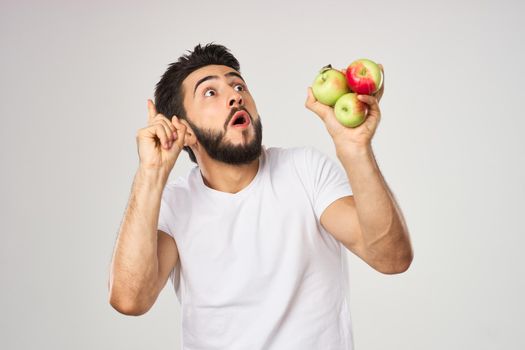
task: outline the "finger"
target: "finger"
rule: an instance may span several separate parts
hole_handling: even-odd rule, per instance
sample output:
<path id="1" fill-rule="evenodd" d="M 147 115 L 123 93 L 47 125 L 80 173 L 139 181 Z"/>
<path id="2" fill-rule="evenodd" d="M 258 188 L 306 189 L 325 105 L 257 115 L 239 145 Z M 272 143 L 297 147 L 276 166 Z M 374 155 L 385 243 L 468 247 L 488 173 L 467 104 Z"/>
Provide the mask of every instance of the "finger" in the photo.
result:
<path id="1" fill-rule="evenodd" d="M 153 128 L 154 131 L 156 136 L 158 137 L 161 143 L 161 146 L 166 149 L 169 149 L 169 141 L 164 127 L 160 124 L 154 124 L 154 125 L 150 127 Z"/>
<path id="2" fill-rule="evenodd" d="M 313 91 L 311 87 L 308 87 L 307 90 L 307 98 L 306 102 L 307 106 L 311 106 L 312 105 L 317 101 L 314 95 L 313 96 Z"/>
<path id="3" fill-rule="evenodd" d="M 184 141 L 188 126 L 186 121 L 175 116 L 173 116 L 172 119 L 172 124 L 175 126 L 176 130 L 176 137 L 179 147 L 183 146 Z"/>
<path id="4" fill-rule="evenodd" d="M 383 87 L 385 86 L 383 84 L 380 89 L 381 90 L 379 90 L 375 93 L 372 95 L 377 98 L 378 104 L 381 99 L 384 91 Z"/>
<path id="5" fill-rule="evenodd" d="M 152 100 L 150 99 L 147 100 L 148 116 L 148 121 L 154 120 L 153 119 L 157 114 L 156 108 Z"/>
<path id="6" fill-rule="evenodd" d="M 168 118 L 161 114 L 157 114 L 157 115 L 153 121 L 154 123 L 159 121 L 163 123 L 169 130 L 166 130 L 170 133 L 176 131 L 176 128 Z"/>
<path id="7" fill-rule="evenodd" d="M 179 117 L 173 116 L 171 122 L 171 123 L 177 131 L 181 129 L 182 128 L 186 129 L 188 126 L 188 124 L 186 120 L 178 118 Z"/>
<path id="8" fill-rule="evenodd" d="M 320 116 L 322 104 L 316 100 L 315 96 L 313 95 L 313 91 L 311 87 L 307 87 L 307 98 L 305 103 L 305 107 Z"/>
<path id="9" fill-rule="evenodd" d="M 373 96 L 365 95 L 358 95 L 357 98 L 361 101 L 365 103 L 369 106 L 371 111 L 374 111 L 380 113 L 380 111 L 377 99 Z"/>
<path id="10" fill-rule="evenodd" d="M 380 64 L 377 65 L 380 67 L 382 73 L 381 76 L 380 89 L 373 94 L 372 95 L 377 98 L 378 102 L 379 102 L 383 94 L 384 86 L 384 69 L 382 65 Z"/>
<path id="11" fill-rule="evenodd" d="M 170 123 L 169 124 L 166 117 L 166 120 L 162 119 L 159 118 L 156 123 L 160 124 L 164 129 L 166 133 L 168 139 L 168 143 L 172 142 L 175 139 L 173 135 L 175 131 L 175 127 Z"/>
<path id="12" fill-rule="evenodd" d="M 380 63 L 379 66 L 381 69 L 382 73 L 381 86 L 380 90 L 382 90 L 384 86 L 385 79 L 385 75 L 383 66 Z"/>

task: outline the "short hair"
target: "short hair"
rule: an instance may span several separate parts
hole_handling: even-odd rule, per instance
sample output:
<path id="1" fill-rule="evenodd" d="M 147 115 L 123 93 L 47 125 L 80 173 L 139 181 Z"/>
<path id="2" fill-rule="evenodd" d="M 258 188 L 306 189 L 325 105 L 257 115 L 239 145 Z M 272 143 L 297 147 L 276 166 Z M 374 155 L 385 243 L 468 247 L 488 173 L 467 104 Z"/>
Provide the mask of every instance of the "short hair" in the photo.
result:
<path id="1" fill-rule="evenodd" d="M 188 53 L 183 55 L 175 62 L 169 64 L 168 68 L 156 85 L 155 92 L 155 103 L 157 111 L 167 117 L 170 121 L 174 115 L 181 119 L 188 119 L 183 104 L 183 94 L 182 83 L 184 79 L 194 71 L 208 65 L 224 65 L 240 72 L 240 66 L 238 61 L 225 46 L 212 43 L 204 45 L 198 44 L 191 53 L 188 49 Z M 191 161 L 197 163 L 195 155 L 189 146 L 182 147 L 189 155 Z"/>

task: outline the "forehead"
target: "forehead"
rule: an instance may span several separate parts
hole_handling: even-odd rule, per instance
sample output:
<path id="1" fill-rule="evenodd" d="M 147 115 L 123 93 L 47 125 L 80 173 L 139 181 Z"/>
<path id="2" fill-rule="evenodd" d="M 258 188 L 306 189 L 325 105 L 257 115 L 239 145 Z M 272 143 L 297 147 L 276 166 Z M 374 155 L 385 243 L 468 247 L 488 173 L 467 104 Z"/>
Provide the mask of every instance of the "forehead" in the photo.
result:
<path id="1" fill-rule="evenodd" d="M 182 84 L 184 89 L 184 91 L 188 91 L 192 92 L 194 88 L 196 83 L 201 79 L 207 76 L 211 76 L 216 75 L 220 77 L 229 72 L 238 72 L 232 68 L 227 66 L 221 65 L 209 65 L 200 68 L 196 70 L 191 73 L 184 79 Z"/>

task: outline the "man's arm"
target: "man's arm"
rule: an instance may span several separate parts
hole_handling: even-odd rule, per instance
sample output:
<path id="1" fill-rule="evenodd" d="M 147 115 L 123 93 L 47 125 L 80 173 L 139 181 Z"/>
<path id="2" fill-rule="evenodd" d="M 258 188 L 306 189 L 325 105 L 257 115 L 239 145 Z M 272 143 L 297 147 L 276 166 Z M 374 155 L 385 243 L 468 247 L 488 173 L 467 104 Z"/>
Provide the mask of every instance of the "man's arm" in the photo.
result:
<path id="1" fill-rule="evenodd" d="M 139 315 L 149 311 L 166 282 L 170 272 L 177 263 L 178 253 L 174 239 L 165 233 L 157 230 L 162 194 L 170 173 L 183 147 L 186 133 L 186 124 L 180 122 L 175 115 L 171 121 L 157 111 L 153 101 L 148 100 L 148 126 L 139 130 L 137 134 L 137 144 L 140 162 L 139 168 L 135 176 L 130 197 L 119 232 L 111 264 L 109 283 L 109 302 L 119 312 L 131 315 Z"/>
<path id="2" fill-rule="evenodd" d="M 381 118 L 379 103 L 384 91 L 384 71 L 382 65 L 379 65 L 383 73 L 383 84 L 379 91 L 372 96 L 358 94 L 357 99 L 367 105 L 367 115 L 362 124 L 354 128 L 345 127 L 336 119 L 333 108 L 322 104 L 316 100 L 311 87 L 308 88 L 308 94 L 305 106 L 321 118 L 334 142 L 337 155 L 345 170 L 353 191 L 353 196 L 344 197 L 331 204 L 323 213 L 320 218 L 322 226 L 348 248 L 377 270 L 384 273 L 397 273 L 405 271 L 411 264 L 413 257 L 408 231 L 401 212 L 378 167 L 372 151 L 371 142 Z"/>
<path id="3" fill-rule="evenodd" d="M 406 271 L 412 262 L 413 256 L 408 230 L 400 209 L 385 181 L 376 163 L 371 147 L 367 147 L 356 151 L 349 152 L 347 148 L 340 149 L 336 152 L 352 185 L 353 196 L 349 196 L 338 199 L 326 208 L 321 217 L 321 225 L 346 247 L 378 271 L 388 274 L 400 273 Z"/>
<path id="4" fill-rule="evenodd" d="M 129 315 L 141 315 L 149 310 L 165 285 L 171 271 L 178 261 L 178 252 L 174 239 L 166 233 L 157 230 L 158 219 L 162 192 L 166 181 L 163 173 L 155 170 L 139 168 L 136 174 L 132 188 L 130 198 L 118 236 L 111 264 L 109 287 L 109 302 L 119 312 Z"/>

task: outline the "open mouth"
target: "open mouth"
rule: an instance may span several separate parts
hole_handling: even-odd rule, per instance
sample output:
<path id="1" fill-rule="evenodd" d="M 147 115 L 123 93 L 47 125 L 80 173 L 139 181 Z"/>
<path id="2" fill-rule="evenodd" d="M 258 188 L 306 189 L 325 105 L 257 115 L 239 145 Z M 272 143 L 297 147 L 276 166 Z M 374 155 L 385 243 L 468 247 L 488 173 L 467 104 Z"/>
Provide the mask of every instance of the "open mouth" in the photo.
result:
<path id="1" fill-rule="evenodd" d="M 250 120 L 249 116 L 247 112 L 242 110 L 235 113 L 230 122 L 230 126 L 240 128 L 246 127 L 250 124 Z"/>

